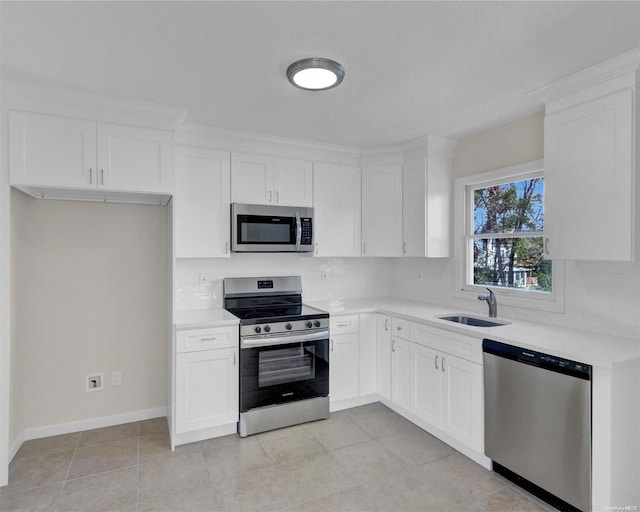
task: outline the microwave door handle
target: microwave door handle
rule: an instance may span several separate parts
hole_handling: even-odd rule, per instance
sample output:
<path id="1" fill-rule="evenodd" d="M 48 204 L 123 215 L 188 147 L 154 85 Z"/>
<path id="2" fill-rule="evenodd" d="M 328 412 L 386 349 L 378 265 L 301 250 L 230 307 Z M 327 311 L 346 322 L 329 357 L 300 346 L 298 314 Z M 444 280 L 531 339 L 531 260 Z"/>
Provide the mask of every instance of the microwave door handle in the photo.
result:
<path id="1" fill-rule="evenodd" d="M 301 220 L 300 216 L 299 211 L 296 211 L 296 251 L 300 250 L 301 241 L 302 229 Z"/>

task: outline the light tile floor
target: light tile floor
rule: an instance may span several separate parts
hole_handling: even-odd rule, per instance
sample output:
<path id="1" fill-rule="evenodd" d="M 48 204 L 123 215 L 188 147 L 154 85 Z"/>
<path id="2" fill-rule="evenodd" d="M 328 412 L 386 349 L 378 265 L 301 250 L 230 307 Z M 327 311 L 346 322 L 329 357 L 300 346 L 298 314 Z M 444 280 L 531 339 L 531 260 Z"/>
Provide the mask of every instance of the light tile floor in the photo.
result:
<path id="1" fill-rule="evenodd" d="M 502 511 L 519 512 L 552 510 L 546 505 L 465 457 L 381 404 L 377 403 L 334 413 L 328 419 L 244 438 L 232 435 L 183 446 L 170 452 L 166 418 L 139 422 L 25 442 L 10 465 L 9 485 L 0 489 L 0 511 L 173 511 L 368 511 Z"/>

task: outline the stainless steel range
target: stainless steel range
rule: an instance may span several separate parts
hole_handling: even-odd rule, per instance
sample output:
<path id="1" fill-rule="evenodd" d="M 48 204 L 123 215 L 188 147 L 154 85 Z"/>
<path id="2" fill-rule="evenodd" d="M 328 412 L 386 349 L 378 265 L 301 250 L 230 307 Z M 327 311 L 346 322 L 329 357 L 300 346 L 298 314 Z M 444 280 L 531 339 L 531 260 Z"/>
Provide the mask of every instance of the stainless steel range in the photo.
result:
<path id="1" fill-rule="evenodd" d="M 238 431 L 242 437 L 295 424 L 327 418 L 329 413 L 329 313 L 302 304 L 302 286 L 300 276 L 249 278 L 224 278 L 224 308 L 240 319 L 240 417 Z"/>

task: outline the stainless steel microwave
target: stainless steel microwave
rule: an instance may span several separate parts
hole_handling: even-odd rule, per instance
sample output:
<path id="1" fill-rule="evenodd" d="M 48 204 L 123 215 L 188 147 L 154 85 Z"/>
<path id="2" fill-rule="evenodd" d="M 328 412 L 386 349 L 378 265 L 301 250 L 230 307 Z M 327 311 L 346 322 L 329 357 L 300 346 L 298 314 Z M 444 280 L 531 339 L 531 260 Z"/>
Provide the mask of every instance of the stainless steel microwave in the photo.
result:
<path id="1" fill-rule="evenodd" d="M 313 208 L 231 203 L 231 241 L 232 252 L 313 252 Z"/>

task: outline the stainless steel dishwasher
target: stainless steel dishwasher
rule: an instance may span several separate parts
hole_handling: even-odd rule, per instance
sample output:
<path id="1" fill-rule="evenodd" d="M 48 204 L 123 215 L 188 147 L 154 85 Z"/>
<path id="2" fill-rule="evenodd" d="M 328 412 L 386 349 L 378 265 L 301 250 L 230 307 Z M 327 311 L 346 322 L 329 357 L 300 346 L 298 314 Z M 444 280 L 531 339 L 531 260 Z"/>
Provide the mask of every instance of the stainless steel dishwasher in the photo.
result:
<path id="1" fill-rule="evenodd" d="M 493 470 L 561 510 L 591 511 L 591 366 L 577 362 L 485 339 L 483 343 L 485 411 L 485 453 L 493 462 Z"/>

